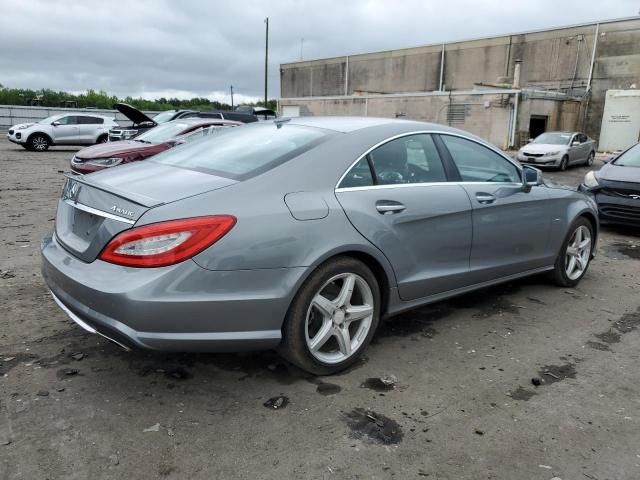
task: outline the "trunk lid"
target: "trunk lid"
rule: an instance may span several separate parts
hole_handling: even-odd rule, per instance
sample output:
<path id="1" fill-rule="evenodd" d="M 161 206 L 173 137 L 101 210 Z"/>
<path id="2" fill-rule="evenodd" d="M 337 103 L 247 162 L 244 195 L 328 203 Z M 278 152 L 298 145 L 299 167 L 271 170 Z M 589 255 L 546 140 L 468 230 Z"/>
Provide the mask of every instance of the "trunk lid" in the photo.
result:
<path id="1" fill-rule="evenodd" d="M 130 228 L 150 209 L 185 198 L 234 184 L 234 180 L 166 165 L 146 163 L 121 166 L 85 176 L 68 176 L 58 205 L 55 229 L 57 239 L 71 254 L 86 262 L 93 262 L 105 246 L 115 235 Z M 185 217 L 189 216 L 187 211 Z"/>

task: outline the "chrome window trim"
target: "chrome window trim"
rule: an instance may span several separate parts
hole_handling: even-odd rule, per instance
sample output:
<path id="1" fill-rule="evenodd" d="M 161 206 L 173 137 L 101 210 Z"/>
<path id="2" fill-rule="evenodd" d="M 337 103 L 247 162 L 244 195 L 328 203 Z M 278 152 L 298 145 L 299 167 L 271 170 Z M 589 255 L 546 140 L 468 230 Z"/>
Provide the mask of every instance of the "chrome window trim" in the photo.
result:
<path id="1" fill-rule="evenodd" d="M 69 199 L 65 199 L 64 202 L 73 207 L 86 212 L 89 213 L 106 218 L 118 221 L 132 225 L 135 224 L 135 220 L 125 218 L 87 206 L 83 204 L 75 202 Z"/>
<path id="2" fill-rule="evenodd" d="M 498 184 L 505 185 L 521 185 L 521 183 L 509 182 L 451 182 L 447 181 L 441 182 L 418 183 L 404 184 L 374 185 L 369 186 L 340 188 L 339 186 L 345 177 L 356 164 L 374 150 L 384 144 L 399 138 L 407 136 L 423 134 L 448 135 L 461 138 L 475 143 L 489 149 L 516 167 L 521 179 L 523 178 L 523 170 L 521 165 L 492 145 L 458 133 L 436 130 L 424 130 L 422 131 L 414 131 L 398 134 L 381 141 L 368 149 L 355 160 L 344 172 L 334 187 L 334 192 L 376 189 L 379 187 L 392 187 L 425 186 L 447 184 L 487 184 L 494 185 Z"/>
<path id="3" fill-rule="evenodd" d="M 449 186 L 454 185 L 462 186 L 467 185 L 508 186 L 522 187 L 522 183 L 510 182 L 467 182 L 463 181 L 457 182 L 450 182 L 427 182 L 421 183 L 399 184 L 376 185 L 340 188 L 335 190 L 336 193 L 356 191 L 376 190 L 394 188 L 421 187 L 441 186 L 445 185 Z"/>

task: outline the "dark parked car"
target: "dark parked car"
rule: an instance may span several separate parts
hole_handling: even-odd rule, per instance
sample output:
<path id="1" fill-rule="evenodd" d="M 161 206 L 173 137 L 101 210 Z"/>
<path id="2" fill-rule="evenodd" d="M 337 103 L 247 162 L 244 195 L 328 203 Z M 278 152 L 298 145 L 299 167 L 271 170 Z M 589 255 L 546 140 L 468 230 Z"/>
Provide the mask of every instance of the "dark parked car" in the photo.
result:
<path id="1" fill-rule="evenodd" d="M 157 126 L 141 134 L 134 139 L 117 142 L 109 142 L 83 149 L 76 153 L 71 161 L 71 168 L 73 172 L 81 174 L 89 173 L 122 164 L 142 160 L 182 143 L 214 133 L 227 128 L 242 125 L 242 123 L 223 120 L 195 118 L 185 118 L 183 119 L 170 121 Z"/>
<path id="2" fill-rule="evenodd" d="M 259 121 L 258 117 L 250 112 L 227 111 L 225 110 L 214 110 L 212 111 L 208 111 L 200 112 L 199 115 L 204 117 L 205 116 L 208 118 L 218 118 L 228 120 L 236 121 L 244 123 L 251 123 Z"/>
<path id="3" fill-rule="evenodd" d="M 597 208 L 592 198 L 575 190 L 547 185 L 534 167 L 522 166 L 491 145 L 470 134 L 446 126 L 394 119 L 335 117 L 303 117 L 283 121 L 259 122 L 164 152 L 147 161 L 68 179 L 58 204 L 54 235 L 42 241 L 42 273 L 55 301 L 81 328 L 103 335 L 124 346 L 173 351 L 214 351 L 276 348 L 293 363 L 315 374 L 330 374 L 352 365 L 370 342 L 382 318 L 472 290 L 546 271 L 562 287 L 575 287 L 588 269 L 598 236 Z"/>
<path id="4" fill-rule="evenodd" d="M 598 205 L 599 215 L 601 223 L 612 223 L 636 226 L 640 226 L 640 144 L 637 144 L 608 162 L 599 171 L 591 171 L 586 174 L 581 190 L 593 194 Z"/>

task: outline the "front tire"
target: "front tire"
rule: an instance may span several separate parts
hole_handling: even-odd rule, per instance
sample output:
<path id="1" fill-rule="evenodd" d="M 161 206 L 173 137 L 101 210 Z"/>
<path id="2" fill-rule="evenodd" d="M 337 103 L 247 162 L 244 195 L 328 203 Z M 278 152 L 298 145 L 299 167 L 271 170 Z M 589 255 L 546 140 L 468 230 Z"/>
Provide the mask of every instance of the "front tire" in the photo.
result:
<path id="1" fill-rule="evenodd" d="M 585 274 L 589 266 L 592 254 L 594 243 L 594 234 L 593 227 L 589 221 L 583 217 L 579 217 L 572 225 L 563 243 L 559 254 L 556 260 L 554 269 L 552 272 L 552 278 L 557 285 L 564 287 L 575 287 L 580 281 Z"/>
<path id="2" fill-rule="evenodd" d="M 100 136 L 97 139 L 96 144 L 100 144 L 107 143 L 108 141 L 108 135 L 105 134 Z"/>
<path id="3" fill-rule="evenodd" d="M 49 147 L 51 142 L 50 142 L 49 138 L 42 134 L 35 134 L 30 137 L 28 141 L 29 149 L 35 151 L 42 152 L 47 151 Z"/>
<path id="4" fill-rule="evenodd" d="M 559 170 L 562 171 L 566 171 L 568 166 L 568 162 L 569 160 L 568 156 L 564 156 L 561 161 L 559 166 Z"/>
<path id="5" fill-rule="evenodd" d="M 283 340 L 280 346 L 280 353 L 291 362 L 301 368 L 315 375 L 328 375 L 336 373 L 352 365 L 359 357 L 371 340 L 379 324 L 380 310 L 380 289 L 375 276 L 365 264 L 350 257 L 338 257 L 318 267 L 304 283 L 296 295 L 288 312 L 283 329 Z"/>

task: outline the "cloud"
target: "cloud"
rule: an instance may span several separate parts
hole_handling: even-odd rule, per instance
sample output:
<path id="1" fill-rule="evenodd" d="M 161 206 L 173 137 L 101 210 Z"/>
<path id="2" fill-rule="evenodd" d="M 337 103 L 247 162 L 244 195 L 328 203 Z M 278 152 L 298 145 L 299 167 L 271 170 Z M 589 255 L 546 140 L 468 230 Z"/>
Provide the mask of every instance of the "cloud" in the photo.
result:
<path id="1" fill-rule="evenodd" d="M 140 0 L 128 2 L 57 0 L 0 0 L 0 82 L 5 86 L 70 90 L 100 89 L 119 96 L 200 96 L 217 99 L 226 99 L 229 86 L 233 84 L 237 102 L 264 96 L 264 17 L 270 17 L 269 97 L 279 95 L 279 64 L 299 60 L 301 39 L 304 38 L 304 59 L 320 58 L 501 34 L 637 14 L 637 3 L 629 0 L 610 2 L 579 0 L 520 2 L 453 0 L 447 2 L 352 0 L 299 1 L 295 0 L 230 2 L 193 0 Z"/>

